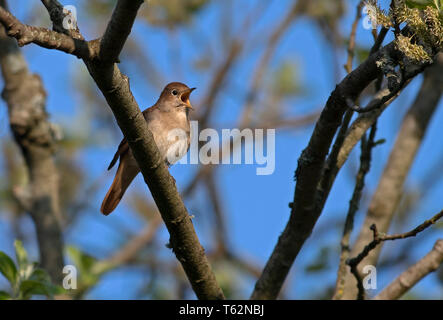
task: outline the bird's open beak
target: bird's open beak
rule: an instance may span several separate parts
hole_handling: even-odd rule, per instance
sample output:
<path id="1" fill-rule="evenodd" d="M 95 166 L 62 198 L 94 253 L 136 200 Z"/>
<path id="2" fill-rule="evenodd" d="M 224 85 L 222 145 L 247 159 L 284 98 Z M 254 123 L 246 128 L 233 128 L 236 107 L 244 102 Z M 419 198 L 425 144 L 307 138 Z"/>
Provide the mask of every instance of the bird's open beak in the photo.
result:
<path id="1" fill-rule="evenodd" d="M 194 110 L 194 109 L 191 104 L 189 99 L 191 92 L 195 90 L 197 88 L 192 88 L 185 90 L 181 95 L 180 99 L 183 101 L 186 106 L 192 110 Z"/>

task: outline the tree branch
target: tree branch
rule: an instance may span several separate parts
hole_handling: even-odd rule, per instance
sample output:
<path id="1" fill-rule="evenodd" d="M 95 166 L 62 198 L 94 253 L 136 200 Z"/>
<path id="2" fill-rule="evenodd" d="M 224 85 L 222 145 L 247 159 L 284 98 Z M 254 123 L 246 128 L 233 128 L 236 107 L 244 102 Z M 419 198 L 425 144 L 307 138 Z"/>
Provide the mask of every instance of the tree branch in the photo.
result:
<path id="1" fill-rule="evenodd" d="M 63 23 L 66 17 L 67 17 L 67 13 L 64 11 L 64 7 L 60 4 L 58 0 L 41 0 L 42 3 L 46 8 L 50 16 L 50 20 L 52 21 L 53 25 L 53 30 L 60 33 L 65 34 L 75 39 L 84 40 L 84 38 L 79 29 L 76 21 L 71 22 L 68 29 L 66 29 Z"/>
<path id="2" fill-rule="evenodd" d="M 376 128 L 376 124 L 372 127 L 368 140 L 364 136 L 361 142 L 361 148 L 360 167 L 357 175 L 355 188 L 351 199 L 341 242 L 341 248 L 340 261 L 337 275 L 336 290 L 333 299 L 336 300 L 340 299 L 343 294 L 345 281 L 344 280 L 346 273 L 346 262 L 349 257 L 350 251 L 350 247 L 349 243 L 354 224 L 354 218 L 359 206 L 363 189 L 365 184 L 365 178 L 370 169 L 370 166 L 372 154 L 372 150 L 376 144 L 374 143 Z"/>
<path id="3" fill-rule="evenodd" d="M 138 10 L 144 1 L 142 0 L 119 0 L 117 3 L 100 44 L 100 58 L 102 62 L 111 63 L 118 62 L 118 57 L 130 33 L 137 14 Z"/>
<path id="4" fill-rule="evenodd" d="M 14 193 L 34 221 L 37 236 L 41 265 L 48 273 L 55 283 L 61 284 L 63 276 L 62 271 L 64 265 L 63 258 L 63 240 L 60 225 L 60 219 L 58 173 L 54 162 L 55 140 L 52 124 L 48 120 L 45 106 L 46 102 L 46 93 L 40 77 L 30 73 L 24 58 L 15 41 L 7 36 L 2 24 L 0 24 L 0 64 L 5 86 L 2 95 L 8 107 L 9 122 L 15 140 L 22 152 L 29 174 L 29 188 L 21 192 L 16 188 Z M 5 1 L 0 0 L 0 13 L 4 11 Z"/>
<path id="5" fill-rule="evenodd" d="M 374 298 L 374 300 L 392 300 L 399 299 L 403 295 L 422 279 L 430 273 L 436 270 L 443 262 L 443 239 L 441 239 L 436 241 L 432 250 L 425 256 L 415 264 L 409 268 L 393 281 Z"/>
<path id="6" fill-rule="evenodd" d="M 104 96 L 115 116 L 118 124 L 127 140 L 141 171 L 145 181 L 149 188 L 170 234 L 170 244 L 177 258 L 181 263 L 198 298 L 203 299 L 223 299 L 224 295 L 217 283 L 206 256 L 193 227 L 190 216 L 177 190 L 174 180 L 160 156 L 159 152 L 152 135 L 129 86 L 129 79 L 121 73 L 116 64 L 112 63 L 118 56 L 131 29 L 138 10 L 143 1 L 139 0 L 135 1 L 119 0 L 104 37 L 104 44 L 97 40 L 93 44 L 99 44 L 102 49 L 109 50 L 109 55 L 106 51 L 99 55 L 101 59 L 91 59 L 87 56 L 84 60 L 89 72 Z M 23 25 L 18 25 L 11 15 L 5 14 L 5 11 L 0 11 L 0 22 L 8 24 L 12 20 L 22 31 Z M 112 37 L 116 37 L 116 44 L 111 44 Z M 20 32 L 12 34 L 19 37 L 23 36 Z"/>
<path id="7" fill-rule="evenodd" d="M 352 249 L 352 255 L 357 255 L 372 238 L 372 234 L 369 228 L 372 224 L 376 224 L 381 232 L 387 232 L 397 208 L 403 193 L 403 185 L 420 146 L 423 140 L 430 121 L 438 105 L 443 89 L 443 54 L 437 56 L 436 63 L 425 72 L 423 82 L 414 102 L 411 106 L 405 117 L 390 156 L 368 209 L 366 217 L 356 242 Z M 343 299 L 353 299 L 356 294 L 355 278 L 348 272 L 346 279 L 346 286 Z M 367 256 L 364 262 L 365 265 L 376 265 L 380 251 L 380 247 Z M 362 116 L 363 128 L 360 124 L 350 131 L 349 138 L 352 131 L 355 133 L 363 131 L 368 124 L 366 120 L 374 117 L 369 113 L 367 118 Z"/>
<path id="8" fill-rule="evenodd" d="M 91 60 L 97 58 L 99 50 L 98 44 L 99 44 L 98 40 L 88 41 L 77 39 L 65 34 L 43 28 L 36 27 L 23 24 L 3 8 L 0 7 L 0 21 L 5 27 L 8 36 L 16 38 L 19 46 L 23 46 L 32 43 L 48 49 L 54 49 L 59 50 L 85 60 Z"/>
<path id="9" fill-rule="evenodd" d="M 361 279 L 360 273 L 357 267 L 362 260 L 373 250 L 382 242 L 387 241 L 391 241 L 399 239 L 403 239 L 411 237 L 415 237 L 419 233 L 436 223 L 439 219 L 443 217 L 443 210 L 437 214 L 433 217 L 431 219 L 427 220 L 415 228 L 408 232 L 400 234 L 388 235 L 384 235 L 379 232 L 375 224 L 373 224 L 370 228 L 373 234 L 373 240 L 363 248 L 363 250 L 355 257 L 348 260 L 347 263 L 351 269 L 351 273 L 353 274 L 357 281 L 358 292 L 357 299 L 361 300 L 365 297 L 364 290 Z"/>
<path id="10" fill-rule="evenodd" d="M 320 214 L 315 209 L 315 200 L 316 190 L 321 177 L 325 159 L 335 134 L 342 121 L 343 115 L 347 109 L 347 99 L 354 101 L 371 82 L 378 77 L 380 70 L 376 62 L 385 54 L 393 56 L 397 53 L 394 44 L 391 43 L 378 52 L 372 55 L 340 83 L 332 93 L 325 106 L 316 125 L 308 145 L 299 159 L 295 177 L 297 181 L 295 190 L 290 219 L 265 267 L 262 275 L 257 282 L 251 299 L 275 299 L 297 255 L 305 241 L 309 236 Z"/>
<path id="11" fill-rule="evenodd" d="M 41 0 L 42 3 L 46 8 L 50 16 L 50 18 L 53 23 L 53 30 L 62 33 L 66 33 L 66 29 L 63 28 L 63 21 L 64 17 L 63 10 L 63 6 L 56 0 Z"/>
<path id="12" fill-rule="evenodd" d="M 111 49 L 111 56 L 105 58 L 105 64 L 100 61 L 85 61 L 87 68 L 104 96 L 116 118 L 118 124 L 126 138 L 143 175 L 144 179 L 150 190 L 170 234 L 170 244 L 177 258 L 181 263 L 194 291 L 199 299 L 224 299 L 223 293 L 217 283 L 206 256 L 196 234 L 189 214 L 178 192 L 174 179 L 170 174 L 160 155 L 152 135 L 129 86 L 129 79 L 121 73 L 116 64 L 106 62 L 119 55 L 117 48 L 121 48 L 121 44 Z M 123 22 L 110 20 L 111 27 L 107 27 L 106 38 L 115 33 L 124 35 L 117 38 L 119 42 L 126 38 L 136 16 L 136 12 L 132 13 L 126 12 L 129 21 Z M 138 6 L 127 4 L 127 0 L 120 0 L 112 17 L 120 17 L 123 11 L 118 11 L 129 8 L 136 11 L 142 2 L 137 0 Z"/>
<path id="13" fill-rule="evenodd" d="M 349 124 L 352 119 L 354 112 L 351 107 L 346 111 L 339 131 L 324 166 L 321 180 L 317 189 L 316 212 L 321 213 L 331 190 L 338 173 L 346 161 L 349 154 L 355 146 L 362 138 L 367 130 L 374 125 L 376 121 L 384 109 L 393 102 L 396 97 L 400 94 L 399 90 L 394 97 L 384 103 L 380 108 L 368 113 L 361 114 L 349 129 Z M 378 91 L 371 101 L 368 105 L 372 105 L 374 101 L 378 101 L 391 92 L 388 88 L 381 90 L 380 86 L 384 75 L 380 73 L 377 79 L 375 86 Z M 376 37 L 376 41 L 371 49 L 372 54 L 376 53 L 379 49 L 385 36 L 382 29 L 381 33 Z M 345 100 L 349 106 L 353 106 L 355 102 L 349 98 Z M 365 119 L 360 126 L 355 126 L 361 119 Z M 352 65 L 347 67 L 348 71 L 352 69 Z M 361 130 L 353 130 L 356 128 Z"/>
<path id="14" fill-rule="evenodd" d="M 354 59 L 355 51 L 355 41 L 358 24 L 362 16 L 362 11 L 363 7 L 365 4 L 364 0 L 360 0 L 358 4 L 356 10 L 356 15 L 354 21 L 352 25 L 351 31 L 348 48 L 347 49 L 348 55 L 347 62 L 345 66 L 345 70 L 349 73 L 352 71 L 353 59 Z"/>
<path id="15" fill-rule="evenodd" d="M 402 77 L 400 83 L 393 89 L 388 88 L 387 94 L 383 95 L 376 99 L 373 99 L 365 108 L 361 108 L 357 106 L 351 106 L 351 109 L 359 113 L 367 113 L 372 111 L 377 110 L 388 104 L 400 94 L 401 90 L 406 87 L 410 80 L 420 73 L 429 65 L 424 64 L 413 71 Z"/>

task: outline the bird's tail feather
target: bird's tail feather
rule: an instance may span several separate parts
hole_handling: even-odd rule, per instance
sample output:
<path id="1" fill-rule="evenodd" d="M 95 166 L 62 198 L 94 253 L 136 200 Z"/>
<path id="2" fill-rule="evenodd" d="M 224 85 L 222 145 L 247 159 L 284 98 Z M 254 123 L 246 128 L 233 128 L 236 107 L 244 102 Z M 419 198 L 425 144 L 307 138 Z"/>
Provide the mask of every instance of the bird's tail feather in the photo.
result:
<path id="1" fill-rule="evenodd" d="M 130 184 L 138 173 L 138 171 L 132 170 L 130 168 L 126 168 L 125 161 L 120 161 L 118 169 L 112 184 L 107 193 L 102 203 L 100 211 L 105 215 L 109 215 L 117 206 Z"/>

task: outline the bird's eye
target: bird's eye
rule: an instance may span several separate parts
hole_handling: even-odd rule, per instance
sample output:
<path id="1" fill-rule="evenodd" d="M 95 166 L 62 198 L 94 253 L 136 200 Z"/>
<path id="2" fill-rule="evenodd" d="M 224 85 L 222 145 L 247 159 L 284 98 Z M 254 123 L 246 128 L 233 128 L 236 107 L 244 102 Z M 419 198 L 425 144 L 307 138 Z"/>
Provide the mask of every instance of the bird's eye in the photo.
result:
<path id="1" fill-rule="evenodd" d="M 174 96 L 178 95 L 178 91 L 174 89 L 174 91 L 173 89 L 171 93 L 173 94 L 171 95 L 176 95 Z"/>

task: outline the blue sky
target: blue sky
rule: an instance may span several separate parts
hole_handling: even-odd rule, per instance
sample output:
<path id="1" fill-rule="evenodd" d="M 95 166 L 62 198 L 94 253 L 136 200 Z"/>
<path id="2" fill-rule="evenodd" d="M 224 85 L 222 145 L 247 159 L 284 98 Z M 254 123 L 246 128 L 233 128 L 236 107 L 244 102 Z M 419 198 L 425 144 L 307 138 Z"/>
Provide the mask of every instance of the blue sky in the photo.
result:
<path id="1" fill-rule="evenodd" d="M 311 127 L 290 132 L 276 129 L 276 168 L 274 174 L 267 176 L 257 176 L 253 165 L 236 165 L 222 166 L 217 172 L 229 233 L 229 243 L 236 252 L 263 265 L 269 256 L 289 217 L 288 203 L 292 200 L 294 189 L 293 177 L 299 155 L 307 143 L 312 131 Z M 114 174 L 105 170 L 119 142 L 119 138 L 94 126 L 84 129 L 85 135 L 102 141 L 101 145 L 88 148 L 79 153 L 78 160 L 87 170 L 90 181 L 102 179 L 104 185 L 95 196 L 95 209 L 85 215 L 66 235 L 65 241 L 99 258 L 105 258 L 121 244 L 122 237 L 112 229 L 112 224 L 122 224 L 131 231 L 143 229 L 142 221 L 129 210 L 125 202 L 109 217 L 101 217 L 98 208 Z M 321 108 L 335 86 L 334 61 L 329 45 L 320 31 L 310 20 L 303 18 L 296 22 L 282 40 L 270 66 L 273 70 L 284 60 L 296 61 L 299 68 L 297 73 L 307 94 L 287 101 L 289 115 L 308 113 Z M 217 28 L 218 1 L 214 1 L 198 14 L 191 26 L 177 33 L 179 57 L 171 55 L 170 40 L 164 30 L 138 21 L 132 35 L 142 40 L 143 46 L 167 81 L 181 81 L 198 88 L 191 97 L 195 106 L 203 96 L 211 75 L 196 72 L 192 65 L 183 65 L 176 71 L 170 58 L 188 61 L 200 56 L 203 49 L 188 34 L 201 32 L 202 38 L 211 42 L 216 54 L 223 56 L 223 45 L 217 42 L 218 37 L 211 35 Z M 319 253 L 323 245 L 338 249 L 341 229 L 327 229 L 331 221 L 344 221 L 353 187 L 352 169 L 344 168 L 336 181 L 324 211 L 313 233 L 296 260 L 289 279 L 287 298 L 304 299 L 320 294 L 327 284 L 334 284 L 338 257 L 331 256 L 327 271 L 307 275 L 303 270 Z M 72 56 L 31 45 L 23 49 L 32 71 L 41 75 L 48 92 L 48 108 L 53 122 L 74 125 L 82 125 L 72 121 L 74 116 L 87 112 L 88 107 L 74 90 L 74 72 L 87 72 L 82 63 Z M 377 137 L 386 139 L 386 143 L 374 149 L 372 169 L 367 179 L 367 191 L 374 191 L 392 146 L 402 117 L 414 98 L 421 80 L 419 76 L 404 93 L 381 117 Z M 263 50 L 261 46 L 255 51 L 242 56 L 229 78 L 231 86 L 220 94 L 214 118 L 219 126 L 234 123 L 243 104 L 232 91 L 233 84 L 239 92 L 246 92 L 252 71 Z M 439 124 L 443 119 L 443 106 L 441 102 L 428 130 L 427 137 L 416 159 L 407 183 L 407 187 L 419 187 L 422 177 L 443 154 L 439 134 Z M 133 299 L 143 273 L 133 268 L 122 268 L 108 274 L 99 285 L 88 297 L 102 299 Z M 186 203 L 191 214 L 195 215 L 194 224 L 205 248 L 210 248 L 212 231 L 209 218 L 205 216 L 205 193 L 200 190 L 199 197 Z M 152 105 L 158 97 L 158 89 L 146 85 L 139 71 L 123 62 L 122 66 L 130 78 L 134 95 L 142 108 Z M 407 225 L 412 228 L 440 210 L 443 204 L 439 196 L 443 191 L 443 185 L 440 181 L 437 186 L 426 195 Z M 291 4 L 288 0 L 271 1 L 266 13 L 253 29 L 251 33 L 264 32 L 275 25 Z M 417 260 L 430 250 L 436 239 L 441 236 L 441 231 L 410 240 L 412 261 Z M 443 298 L 443 290 L 431 275 L 414 289 L 425 297 Z M 6 215 L 0 213 L 0 249 L 12 254 L 11 229 Z M 170 168 L 179 188 L 183 188 L 197 167 L 192 165 L 178 165 Z M 259 0 L 233 1 L 237 9 L 231 25 L 238 29 L 246 11 L 257 4 Z M 11 11 L 22 20 L 29 16 L 29 7 L 33 0 L 10 1 Z M 348 35 L 355 12 L 355 1 L 348 1 L 348 14 L 341 24 L 342 35 Z M 371 33 L 359 25 L 357 37 L 359 44 L 368 47 L 372 38 Z M 100 32 L 87 27 L 79 11 L 79 26 L 88 39 L 98 37 Z M 403 266 L 388 273 L 379 272 L 379 289 L 402 270 Z M 145 191 L 146 197 L 151 196 L 139 175 L 131 188 Z M 0 134 L 5 131 L 5 104 L 0 101 Z M 400 247 L 395 243 L 385 244 L 383 252 L 389 254 Z M 243 295 L 247 297 L 254 287 L 251 280 L 245 282 Z M 355 231 L 359 230 L 365 210 L 360 210 L 357 216 Z M 349 159 L 356 166 L 359 153 L 354 151 Z M 161 238 L 165 244 L 168 240 L 167 231 L 162 229 Z M 32 223 L 27 219 L 23 219 L 24 226 L 32 231 Z M 346 54 L 340 53 L 341 64 L 345 63 Z M 36 248 L 29 245 L 28 249 L 36 256 Z M 163 247 L 159 247 L 167 255 L 173 254 Z M 75 6 L 84 1 L 70 1 Z"/>

